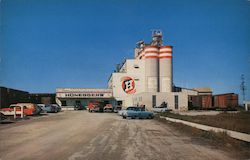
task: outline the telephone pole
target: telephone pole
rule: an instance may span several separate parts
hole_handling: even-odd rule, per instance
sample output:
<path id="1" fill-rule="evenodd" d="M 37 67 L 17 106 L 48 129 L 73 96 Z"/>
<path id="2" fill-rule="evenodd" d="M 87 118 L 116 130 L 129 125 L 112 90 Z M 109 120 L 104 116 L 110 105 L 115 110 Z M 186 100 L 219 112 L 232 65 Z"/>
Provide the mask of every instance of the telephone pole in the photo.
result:
<path id="1" fill-rule="evenodd" d="M 241 83 L 240 88 L 242 92 L 243 98 L 243 103 L 245 100 L 245 93 L 246 89 L 245 82 L 244 74 L 242 74 L 241 77 Z"/>

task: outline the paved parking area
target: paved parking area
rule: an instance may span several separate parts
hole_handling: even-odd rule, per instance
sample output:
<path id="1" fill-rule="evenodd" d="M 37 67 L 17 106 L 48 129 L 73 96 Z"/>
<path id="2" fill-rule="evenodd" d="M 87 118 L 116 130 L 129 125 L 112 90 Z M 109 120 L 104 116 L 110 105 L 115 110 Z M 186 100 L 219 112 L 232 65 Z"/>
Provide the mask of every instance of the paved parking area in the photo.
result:
<path id="1" fill-rule="evenodd" d="M 126 120 L 113 113 L 89 113 L 85 111 L 66 111 L 52 115 L 37 118 L 12 124 L 0 125 L 0 160 L 13 160 L 19 159 L 32 160 L 36 159 L 41 160 L 50 159 L 57 160 L 72 160 L 87 159 L 92 160 L 100 159 L 105 160 L 116 159 L 133 160 L 140 159 L 157 160 L 161 159 L 174 160 L 182 159 L 189 160 L 221 160 L 230 159 L 227 154 L 217 149 L 199 144 L 194 144 L 190 138 L 179 132 L 174 130 L 166 124 L 161 123 L 155 120 Z"/>

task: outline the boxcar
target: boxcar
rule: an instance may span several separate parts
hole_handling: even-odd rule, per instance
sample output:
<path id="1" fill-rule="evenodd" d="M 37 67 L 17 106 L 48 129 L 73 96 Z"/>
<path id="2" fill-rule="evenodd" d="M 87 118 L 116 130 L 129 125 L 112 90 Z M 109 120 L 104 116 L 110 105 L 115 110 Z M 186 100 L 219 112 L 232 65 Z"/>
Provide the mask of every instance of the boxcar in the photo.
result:
<path id="1" fill-rule="evenodd" d="M 213 98 L 213 105 L 215 108 L 224 109 L 233 109 L 237 107 L 238 105 L 238 94 L 230 93 L 226 93 L 228 94 L 224 94 L 214 95 Z"/>

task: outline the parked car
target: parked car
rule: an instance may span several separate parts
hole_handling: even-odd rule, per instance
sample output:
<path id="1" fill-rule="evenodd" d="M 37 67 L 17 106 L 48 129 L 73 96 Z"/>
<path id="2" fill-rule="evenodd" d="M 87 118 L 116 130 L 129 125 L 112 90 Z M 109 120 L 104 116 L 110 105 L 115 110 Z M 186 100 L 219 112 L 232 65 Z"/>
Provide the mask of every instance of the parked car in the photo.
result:
<path id="1" fill-rule="evenodd" d="M 144 119 L 150 119 L 154 118 L 154 116 L 153 112 L 146 111 L 138 107 L 135 108 L 137 109 L 129 110 L 124 111 L 123 116 L 124 120 L 125 119 L 129 117 L 133 119 L 135 118 Z"/>
<path id="2" fill-rule="evenodd" d="M 79 104 L 78 104 L 74 106 L 74 110 L 84 110 L 85 108 L 83 105 Z"/>
<path id="3" fill-rule="evenodd" d="M 130 106 L 132 107 L 127 107 L 126 109 L 118 111 L 118 114 L 121 116 L 123 116 L 123 112 L 124 113 L 128 110 L 135 110 L 139 107 Z"/>
<path id="4" fill-rule="evenodd" d="M 113 112 L 113 108 L 112 104 L 106 104 L 103 109 L 104 112 Z"/>
<path id="5" fill-rule="evenodd" d="M 0 120 L 4 120 L 8 118 L 4 115 L 4 114 L 0 112 Z"/>
<path id="6" fill-rule="evenodd" d="M 166 107 L 160 106 L 155 107 L 153 108 L 153 112 L 157 113 L 166 112 L 168 111 L 168 108 Z"/>
<path id="7" fill-rule="evenodd" d="M 98 106 L 94 106 L 90 108 L 89 107 L 89 112 L 102 112 L 101 108 Z"/>
<path id="8" fill-rule="evenodd" d="M 162 102 L 160 106 L 154 106 L 153 111 L 154 112 L 159 113 L 169 111 L 168 109 L 168 105 L 165 101 L 163 102 Z"/>
<path id="9" fill-rule="evenodd" d="M 61 107 L 57 104 L 52 104 L 53 108 L 54 106 L 56 110 L 56 113 L 61 111 Z"/>
<path id="10" fill-rule="evenodd" d="M 91 112 L 103 112 L 103 107 L 104 109 L 103 104 L 102 102 L 90 102 L 88 105 L 88 111 Z"/>
<path id="11" fill-rule="evenodd" d="M 115 106 L 113 111 L 116 113 L 117 113 L 122 110 L 122 106 Z"/>
<path id="12" fill-rule="evenodd" d="M 56 113 L 57 111 L 56 107 L 52 105 L 48 104 L 49 105 L 42 105 L 42 110 L 47 113 Z"/>
<path id="13" fill-rule="evenodd" d="M 16 104 L 12 104 L 7 108 L 3 108 L 0 110 L 2 114 L 3 113 L 4 114 L 8 112 L 12 112 L 14 111 L 14 107 L 16 107 L 16 111 L 21 111 L 21 107 L 23 107 L 24 116 L 25 115 L 32 115 L 41 114 L 39 113 L 43 110 L 35 104 L 31 103 L 18 103 Z"/>
<path id="14" fill-rule="evenodd" d="M 41 107 L 36 105 L 36 109 L 33 114 L 36 115 L 40 114 L 42 112 L 42 108 Z"/>
<path id="15" fill-rule="evenodd" d="M 38 105 L 41 109 L 41 113 L 46 113 L 45 106 L 47 105 L 43 104 L 37 104 L 37 107 Z"/>

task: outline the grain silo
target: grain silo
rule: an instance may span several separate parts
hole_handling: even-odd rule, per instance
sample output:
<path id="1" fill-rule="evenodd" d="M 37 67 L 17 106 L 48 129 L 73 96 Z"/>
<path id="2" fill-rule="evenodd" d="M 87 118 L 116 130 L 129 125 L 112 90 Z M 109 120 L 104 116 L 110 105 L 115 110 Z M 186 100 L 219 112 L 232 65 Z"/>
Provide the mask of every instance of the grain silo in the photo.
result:
<path id="1" fill-rule="evenodd" d="M 149 45 L 151 46 L 146 46 L 144 52 L 145 50 L 145 72 L 146 84 L 145 82 L 146 87 L 146 91 L 149 92 L 157 92 L 159 91 L 158 86 L 159 65 L 158 56 L 159 51 L 157 46 L 153 46 Z"/>
<path id="2" fill-rule="evenodd" d="M 159 84 L 160 92 L 172 92 L 172 48 L 174 47 L 170 46 L 161 46 L 159 50 Z"/>

